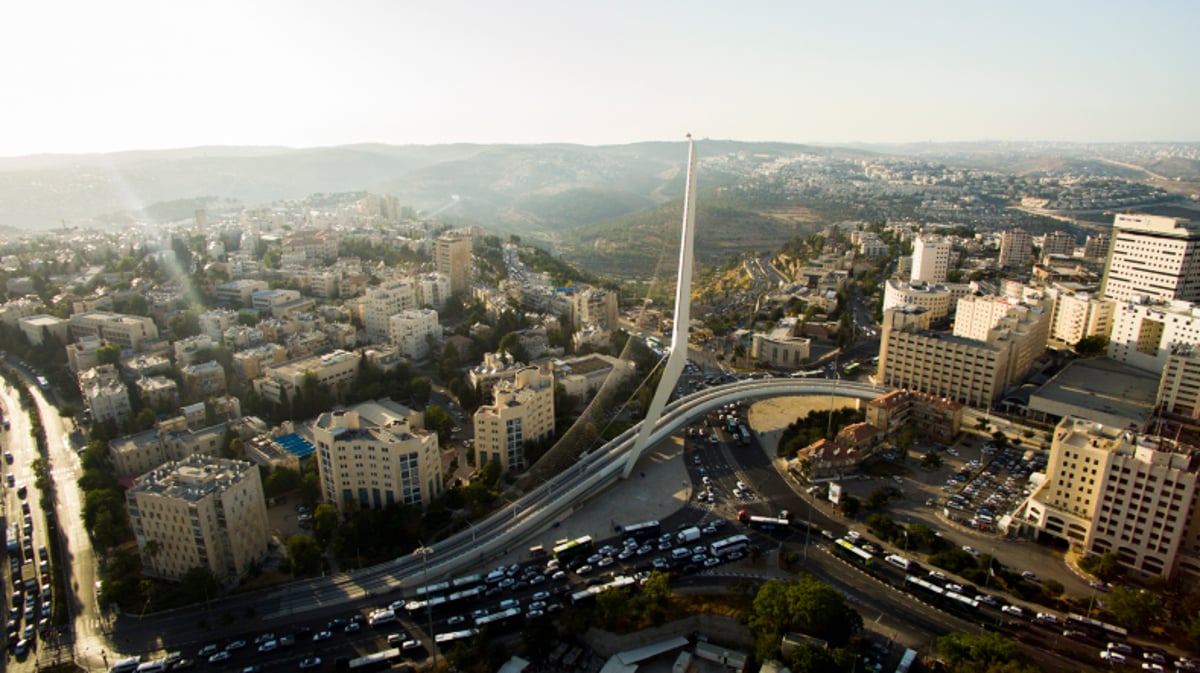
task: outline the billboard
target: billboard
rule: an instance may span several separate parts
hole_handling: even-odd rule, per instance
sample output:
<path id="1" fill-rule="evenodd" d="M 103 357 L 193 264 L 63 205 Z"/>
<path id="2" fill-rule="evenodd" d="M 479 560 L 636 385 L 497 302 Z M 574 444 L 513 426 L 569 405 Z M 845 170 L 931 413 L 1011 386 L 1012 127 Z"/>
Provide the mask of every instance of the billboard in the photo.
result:
<path id="1" fill-rule="evenodd" d="M 830 482 L 828 486 L 828 498 L 831 503 L 835 505 L 840 504 L 840 499 L 842 491 L 842 488 L 839 483 L 834 482 Z"/>

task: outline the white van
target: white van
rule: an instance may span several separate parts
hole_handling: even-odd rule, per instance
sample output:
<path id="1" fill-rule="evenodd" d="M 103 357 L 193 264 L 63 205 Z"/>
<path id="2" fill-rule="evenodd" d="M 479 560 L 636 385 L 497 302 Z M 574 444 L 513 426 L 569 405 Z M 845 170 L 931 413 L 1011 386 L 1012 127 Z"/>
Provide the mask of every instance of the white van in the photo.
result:
<path id="1" fill-rule="evenodd" d="M 141 662 L 141 656 L 136 656 L 118 661 L 112 666 L 109 669 L 109 673 L 133 673 L 138 667 Z"/>
<path id="2" fill-rule="evenodd" d="M 394 612 L 390 610 L 378 610 L 371 614 L 368 621 L 370 626 L 375 627 L 391 623 L 396 621 L 396 617 Z"/>
<path id="3" fill-rule="evenodd" d="M 136 673 L 165 673 L 166 669 L 165 661 L 159 660 L 140 664 L 135 668 Z"/>
<path id="4" fill-rule="evenodd" d="M 885 561 L 897 567 L 907 571 L 911 566 L 911 561 L 897 554 L 890 554 L 885 557 Z"/>

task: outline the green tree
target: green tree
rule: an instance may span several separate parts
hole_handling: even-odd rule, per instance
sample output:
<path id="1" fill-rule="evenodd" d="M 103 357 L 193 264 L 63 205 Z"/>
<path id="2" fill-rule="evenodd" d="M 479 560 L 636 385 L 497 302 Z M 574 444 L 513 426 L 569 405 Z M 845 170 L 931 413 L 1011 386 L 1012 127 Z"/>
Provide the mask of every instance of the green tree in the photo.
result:
<path id="1" fill-rule="evenodd" d="M 883 509 L 887 505 L 889 498 L 886 492 L 882 489 L 877 488 L 872 490 L 868 497 L 867 506 L 867 510 L 876 511 Z"/>
<path id="2" fill-rule="evenodd" d="M 618 588 L 608 590 L 600 594 L 596 598 L 597 613 L 604 628 L 614 630 L 623 624 L 629 615 L 631 607 L 629 593 L 624 589 Z"/>
<path id="3" fill-rule="evenodd" d="M 1155 624 L 1161 612 L 1162 606 L 1161 601 L 1158 596 L 1148 590 L 1125 587 L 1117 587 L 1108 596 L 1105 601 L 1107 609 L 1111 612 L 1116 623 L 1130 629 L 1138 628 L 1147 629 Z"/>
<path id="4" fill-rule="evenodd" d="M 118 365 L 120 361 L 121 353 L 121 347 L 116 344 L 106 344 L 98 348 L 96 352 L 97 360 L 99 364 Z"/>
<path id="5" fill-rule="evenodd" d="M 332 505 L 323 503 L 317 506 L 313 514 L 313 528 L 314 536 L 320 544 L 322 548 L 326 548 L 332 540 L 337 532 L 339 522 L 337 510 Z"/>
<path id="6" fill-rule="evenodd" d="M 854 518 L 861 510 L 861 502 L 856 496 L 842 494 L 838 506 L 839 511 L 847 518 Z"/>
<path id="7" fill-rule="evenodd" d="M 783 582 L 774 581 L 765 583 L 755 595 L 749 624 L 759 644 L 755 651 L 761 658 L 778 657 L 778 644 L 783 633 L 795 631 L 826 639 L 836 647 L 845 643 L 863 627 L 862 616 L 846 603 L 843 594 L 810 575 L 805 575 L 795 581 Z"/>
<path id="8" fill-rule="evenodd" d="M 642 589 L 643 595 L 648 602 L 654 604 L 664 604 L 671 594 L 671 590 L 669 580 L 669 575 L 658 570 L 652 570 L 646 580 Z"/>
<path id="9" fill-rule="evenodd" d="M 321 553 L 321 548 L 315 539 L 310 536 L 302 534 L 297 534 L 288 539 L 286 545 L 293 572 L 300 576 L 314 573 L 320 569 Z"/>
<path id="10" fill-rule="evenodd" d="M 274 498 L 299 488 L 303 477 L 298 471 L 285 467 L 280 466 L 273 469 L 263 483 L 264 494 L 269 498 Z"/>
<path id="11" fill-rule="evenodd" d="M 1023 671 L 1032 670 L 1026 664 L 1027 659 L 1017 643 L 995 632 L 986 632 L 978 635 L 963 633 L 951 633 L 937 639 L 936 645 L 938 653 L 947 663 L 950 670 L 956 673 L 963 673 L 983 671 Z"/>
<path id="12" fill-rule="evenodd" d="M 936 469 L 942 466 L 943 462 L 941 455 L 933 451 L 928 451 L 921 460 L 922 467 L 929 469 Z"/>
<path id="13" fill-rule="evenodd" d="M 413 401 L 416 406 L 421 407 L 427 405 L 430 399 L 432 391 L 432 381 L 428 377 L 420 376 L 412 379 L 410 388 Z"/>
<path id="14" fill-rule="evenodd" d="M 1053 579 L 1048 579 L 1043 582 L 1042 587 L 1043 592 L 1050 598 L 1057 598 L 1063 595 L 1065 588 L 1061 582 Z"/>
<path id="15" fill-rule="evenodd" d="M 1108 341 L 1108 337 L 1101 335 L 1094 335 L 1085 337 L 1079 340 L 1074 346 L 1075 351 L 1082 357 L 1095 357 L 1104 355 L 1107 349 Z"/>

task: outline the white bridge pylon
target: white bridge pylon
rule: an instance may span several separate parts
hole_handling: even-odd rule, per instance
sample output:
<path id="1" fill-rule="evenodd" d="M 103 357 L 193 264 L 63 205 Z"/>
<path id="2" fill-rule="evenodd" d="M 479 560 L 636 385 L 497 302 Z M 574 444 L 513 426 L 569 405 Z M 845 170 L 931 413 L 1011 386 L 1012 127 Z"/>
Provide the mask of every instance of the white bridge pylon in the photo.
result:
<path id="1" fill-rule="evenodd" d="M 661 379 L 641 425 L 633 448 L 628 455 L 621 478 L 627 479 L 632 473 L 637 462 L 647 449 L 650 437 L 677 382 L 687 360 L 690 317 L 690 303 L 693 267 L 696 188 L 696 159 L 694 143 L 689 133 L 688 138 L 688 162 L 682 225 L 679 263 L 670 351 Z"/>

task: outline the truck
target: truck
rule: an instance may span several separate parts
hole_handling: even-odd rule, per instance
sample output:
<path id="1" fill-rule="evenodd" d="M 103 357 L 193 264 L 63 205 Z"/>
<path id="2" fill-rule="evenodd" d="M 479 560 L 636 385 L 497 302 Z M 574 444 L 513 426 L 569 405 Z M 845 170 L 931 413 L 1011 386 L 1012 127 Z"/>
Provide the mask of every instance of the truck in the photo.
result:
<path id="1" fill-rule="evenodd" d="M 693 526 L 679 531 L 676 536 L 678 542 L 683 543 L 692 542 L 700 539 L 701 535 L 701 530 L 697 527 Z"/>

